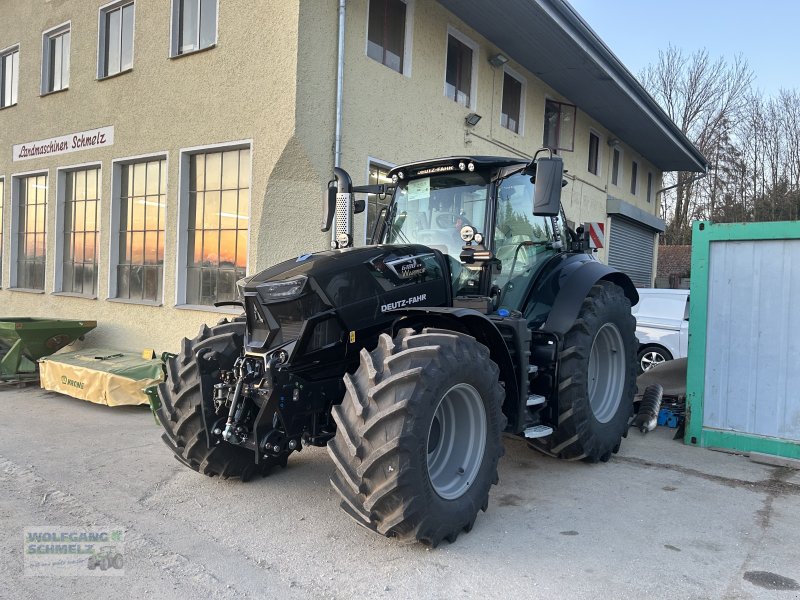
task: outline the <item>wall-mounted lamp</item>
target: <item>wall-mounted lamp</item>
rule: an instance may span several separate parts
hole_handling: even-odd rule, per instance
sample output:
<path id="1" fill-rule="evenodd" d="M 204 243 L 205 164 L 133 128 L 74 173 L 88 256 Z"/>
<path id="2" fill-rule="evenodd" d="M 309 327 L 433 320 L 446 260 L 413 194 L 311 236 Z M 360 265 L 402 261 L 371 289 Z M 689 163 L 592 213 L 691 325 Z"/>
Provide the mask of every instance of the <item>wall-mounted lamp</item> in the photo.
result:
<path id="1" fill-rule="evenodd" d="M 509 61 L 509 58 L 501 53 L 496 53 L 488 58 L 488 62 L 494 67 L 501 67 Z"/>
<path id="2" fill-rule="evenodd" d="M 619 139 L 615 138 L 610 138 L 607 142 L 608 146 L 613 148 L 618 146 L 622 143 Z"/>
<path id="3" fill-rule="evenodd" d="M 465 122 L 467 126 L 473 127 L 478 124 L 482 117 L 476 113 L 473 112 L 468 114 L 465 118 Z"/>

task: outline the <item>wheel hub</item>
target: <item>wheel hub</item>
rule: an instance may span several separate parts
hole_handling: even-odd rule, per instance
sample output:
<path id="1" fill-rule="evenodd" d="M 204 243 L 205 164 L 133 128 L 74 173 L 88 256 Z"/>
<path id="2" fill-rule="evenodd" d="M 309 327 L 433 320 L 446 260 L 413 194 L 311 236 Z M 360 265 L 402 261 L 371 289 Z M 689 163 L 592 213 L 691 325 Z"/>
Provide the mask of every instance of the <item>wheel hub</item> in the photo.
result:
<path id="1" fill-rule="evenodd" d="M 627 378 L 624 345 L 620 331 L 614 323 L 605 323 L 596 333 L 592 346 L 589 359 L 587 386 L 590 406 L 594 415 L 599 423 L 608 423 L 616 414 L 622 399 L 622 394 Z"/>
<path id="2" fill-rule="evenodd" d="M 476 478 L 484 457 L 487 432 L 486 413 L 482 398 L 477 390 L 469 384 L 461 383 L 452 387 L 444 394 L 435 411 L 429 430 L 427 444 L 427 465 L 430 482 L 438 495 L 447 500 L 457 499 L 463 495 Z"/>

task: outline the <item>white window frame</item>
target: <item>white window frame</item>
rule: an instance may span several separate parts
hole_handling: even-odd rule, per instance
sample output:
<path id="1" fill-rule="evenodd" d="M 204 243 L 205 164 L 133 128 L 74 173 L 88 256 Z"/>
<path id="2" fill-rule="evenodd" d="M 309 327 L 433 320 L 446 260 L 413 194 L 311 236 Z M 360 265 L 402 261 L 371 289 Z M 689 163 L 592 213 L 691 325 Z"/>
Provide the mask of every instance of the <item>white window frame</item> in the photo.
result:
<path id="1" fill-rule="evenodd" d="M 54 282 L 52 294 L 78 297 L 83 298 L 96 299 L 100 289 L 100 275 L 99 268 L 101 255 L 100 250 L 100 239 L 103 233 L 101 227 L 102 198 L 98 198 L 98 213 L 96 219 L 96 225 L 98 229 L 98 238 L 96 242 L 96 260 L 95 264 L 98 271 L 97 276 L 97 292 L 93 295 L 68 292 L 63 292 L 63 263 L 65 230 L 64 232 L 66 200 L 66 178 L 68 174 L 76 171 L 96 169 L 98 173 L 98 188 L 102 196 L 102 161 L 95 161 L 56 168 L 56 199 L 55 230 L 55 244 L 53 255 L 55 261 L 54 268 Z M 50 202 L 48 197 L 48 212 Z"/>
<path id="2" fill-rule="evenodd" d="M 248 139 L 179 149 L 179 174 L 177 240 L 175 283 L 175 307 L 181 309 L 197 310 L 207 312 L 235 314 L 241 313 L 241 308 L 218 307 L 203 305 L 186 304 L 186 289 L 188 248 L 190 156 L 212 152 L 222 152 L 230 150 L 240 150 L 248 148 L 250 157 L 250 170 L 248 210 L 248 215 L 251 221 L 247 236 L 247 265 L 245 271 L 247 277 L 251 274 L 253 252 L 252 241 L 253 172 L 252 168 L 253 164 L 254 143 L 252 139 Z"/>
<path id="3" fill-rule="evenodd" d="M 612 154 L 610 158 L 611 163 L 610 168 L 611 170 L 609 180 L 612 185 L 624 189 L 624 183 L 625 179 L 624 175 L 625 171 L 624 166 L 624 149 L 620 146 L 614 146 L 612 149 Z M 613 183 L 613 154 L 616 150 L 619 154 L 619 160 L 617 178 L 617 183 Z"/>
<path id="4" fill-rule="evenodd" d="M 164 218 L 164 263 L 162 267 L 162 297 L 160 303 L 155 303 L 145 300 L 139 300 L 117 297 L 117 268 L 119 264 L 119 235 L 120 215 L 121 175 L 122 167 L 157 160 L 165 160 L 166 177 L 164 193 L 165 198 L 169 199 L 169 153 L 165 151 L 153 153 L 112 159 L 112 178 L 109 223 L 109 241 L 108 252 L 109 260 L 108 285 L 106 297 L 107 301 L 152 306 L 163 306 L 166 289 L 167 239 L 167 234 L 170 230 L 168 225 L 170 216 L 165 205 Z"/>
<path id="5" fill-rule="evenodd" d="M 67 90 L 69 86 L 71 78 L 71 57 L 72 35 L 72 25 L 71 20 L 42 32 L 41 79 L 40 94 L 42 96 Z M 50 71 L 53 67 L 49 63 L 49 45 L 51 38 L 69 32 L 70 38 L 70 47 L 67 56 L 67 84 L 56 90 L 49 90 L 48 86 Z"/>
<path id="6" fill-rule="evenodd" d="M 595 129 L 590 127 L 589 132 L 587 148 L 587 172 L 598 177 L 602 177 L 603 169 L 602 151 L 604 143 L 604 138 L 602 134 Z M 596 173 L 594 173 L 588 169 L 588 163 L 591 141 L 591 135 L 598 137 L 597 162 L 597 168 Z"/>
<path id="7" fill-rule="evenodd" d="M 639 169 L 639 161 L 635 160 L 632 160 L 631 177 L 629 181 L 629 185 L 628 190 L 632 196 L 637 197 L 639 192 L 639 180 L 640 176 Z M 634 179 L 634 171 L 633 164 L 636 164 L 636 175 Z M 633 190 L 630 190 L 632 186 Z"/>
<path id="8" fill-rule="evenodd" d="M 45 237 L 47 245 L 49 236 L 47 226 L 49 219 L 52 203 L 50 195 L 51 185 L 50 171 L 49 168 L 11 174 L 11 210 L 10 217 L 11 223 L 9 233 L 10 250 L 9 255 L 10 260 L 8 290 L 41 294 L 47 291 L 47 262 L 49 253 L 46 249 L 45 262 L 45 273 L 44 290 L 32 290 L 17 287 L 18 276 L 17 269 L 17 264 L 19 253 L 18 241 L 19 231 L 19 191 L 20 179 L 35 176 L 47 176 L 47 200 L 45 210 Z"/>
<path id="9" fill-rule="evenodd" d="M 507 74 L 518 81 L 521 85 L 520 109 L 519 122 L 519 131 L 515 132 L 505 127 L 502 128 L 516 135 L 524 136 L 525 115 L 527 87 L 527 78 L 506 64 L 507 65 L 503 65 L 503 75 Z M 503 84 L 501 84 L 501 95 L 499 119 L 502 127 L 502 113 L 503 91 Z"/>
<path id="10" fill-rule="evenodd" d="M 416 0 L 400 0 L 406 4 L 406 16 L 403 61 L 403 68 L 401 74 L 410 79 L 412 70 L 412 55 L 414 20 L 414 10 Z M 365 38 L 364 53 L 371 61 L 375 60 L 368 56 L 369 36 L 369 10 L 371 1 L 367 0 L 366 5 L 366 15 Z M 377 63 L 382 66 L 386 66 L 381 63 Z M 389 70 L 397 72 L 392 69 Z"/>
<path id="11" fill-rule="evenodd" d="M 464 108 L 474 112 L 477 111 L 478 68 L 480 48 L 479 44 L 451 25 L 447 25 L 447 32 L 445 37 L 444 52 L 443 96 L 449 100 L 452 101 L 447 94 L 447 57 L 449 36 L 452 36 L 472 49 L 473 55 L 471 74 L 470 103 Z M 452 102 L 460 106 L 457 102 Z"/>
<path id="12" fill-rule="evenodd" d="M 17 96 L 12 103 L 5 106 L 0 106 L 0 110 L 18 105 L 19 79 L 20 44 L 17 43 L 0 50 L 0 82 L 5 78 L 5 74 L 2 68 L 2 61 L 6 56 L 15 52 L 17 53 Z M 0 91 L 2 88 L 2 83 L 0 83 Z"/>
<path id="13" fill-rule="evenodd" d="M 170 45 L 169 58 L 177 58 L 190 55 L 216 47 L 219 40 L 219 20 L 220 0 L 215 0 L 215 34 L 213 43 L 203 48 L 198 48 L 185 52 L 180 52 L 178 45 L 179 41 L 180 15 L 180 0 L 171 0 L 170 21 Z M 199 42 L 200 28 L 200 12 L 198 9 L 198 18 L 197 29 Z"/>
<path id="14" fill-rule="evenodd" d="M 120 75 L 132 71 L 135 58 L 136 8 L 136 0 L 115 0 L 100 7 L 98 11 L 98 37 L 97 60 L 97 79 L 100 80 Z M 106 68 L 105 44 L 108 33 L 106 30 L 107 21 L 106 16 L 110 12 L 128 5 L 133 4 L 133 10 L 132 38 L 133 42 L 131 50 L 131 67 L 123 69 L 116 73 L 105 75 Z"/>
<path id="15" fill-rule="evenodd" d="M 367 158 L 364 181 L 368 184 L 369 178 L 370 165 L 373 164 L 385 169 L 390 170 L 397 166 L 396 164 L 380 159 L 369 156 Z M 365 206 L 364 219 L 362 245 L 365 245 L 368 233 L 368 206 Z"/>

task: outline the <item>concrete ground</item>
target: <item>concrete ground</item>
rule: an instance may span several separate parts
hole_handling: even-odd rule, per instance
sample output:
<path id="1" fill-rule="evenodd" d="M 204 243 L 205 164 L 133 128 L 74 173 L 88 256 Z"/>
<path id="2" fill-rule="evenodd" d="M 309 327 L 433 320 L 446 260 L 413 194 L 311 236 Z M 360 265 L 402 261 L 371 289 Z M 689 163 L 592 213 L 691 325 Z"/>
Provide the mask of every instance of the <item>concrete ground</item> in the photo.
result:
<path id="1" fill-rule="evenodd" d="M 752 463 L 745 457 L 686 447 L 671 439 L 671 430 L 658 430 L 644 438 L 634 430 L 609 464 L 565 463 L 538 455 L 516 439 L 506 439 L 507 454 L 501 461 L 500 484 L 493 489 L 489 511 L 479 516 L 473 532 L 435 550 L 385 539 L 357 526 L 341 510 L 327 479 L 332 468 L 324 449 L 307 449 L 291 458 L 287 469 L 248 484 L 205 478 L 177 463 L 159 438 L 160 432 L 146 408 L 108 408 L 34 389 L 0 391 L 0 539 L 6 550 L 0 560 L 0 597 L 30 599 L 47 597 L 258 598 L 489 598 L 799 598 L 800 589 L 800 475 L 797 471 Z M 23 528 L 42 525 L 86 526 L 111 523 L 126 527 L 124 577 L 25 577 L 22 568 Z"/>

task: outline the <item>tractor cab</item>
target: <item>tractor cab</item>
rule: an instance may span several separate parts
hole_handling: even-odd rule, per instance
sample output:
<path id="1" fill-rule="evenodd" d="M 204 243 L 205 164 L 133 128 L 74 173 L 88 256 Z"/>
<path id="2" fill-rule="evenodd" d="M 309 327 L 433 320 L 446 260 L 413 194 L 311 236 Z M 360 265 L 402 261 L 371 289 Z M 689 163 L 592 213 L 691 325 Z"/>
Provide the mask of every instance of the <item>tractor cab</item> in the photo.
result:
<path id="1" fill-rule="evenodd" d="M 454 296 L 486 296 L 492 298 L 493 308 L 520 309 L 520 299 L 513 293 L 523 280 L 530 280 L 535 273 L 559 248 L 557 224 L 552 215 L 534 214 L 535 168 L 530 168 L 528 163 L 493 157 L 460 157 L 399 167 L 390 172 L 395 188 L 391 205 L 387 211 L 377 239 L 384 244 L 417 243 L 441 251 L 448 259 Z"/>

